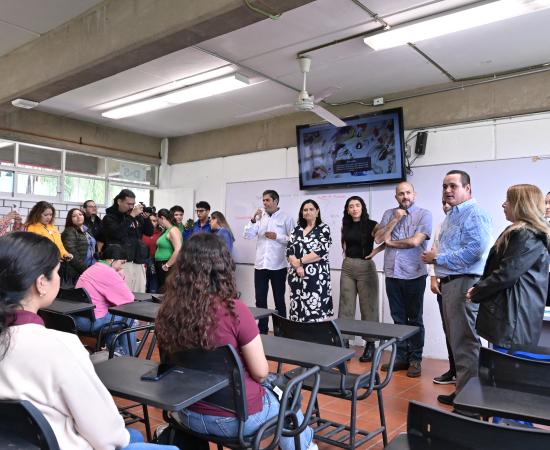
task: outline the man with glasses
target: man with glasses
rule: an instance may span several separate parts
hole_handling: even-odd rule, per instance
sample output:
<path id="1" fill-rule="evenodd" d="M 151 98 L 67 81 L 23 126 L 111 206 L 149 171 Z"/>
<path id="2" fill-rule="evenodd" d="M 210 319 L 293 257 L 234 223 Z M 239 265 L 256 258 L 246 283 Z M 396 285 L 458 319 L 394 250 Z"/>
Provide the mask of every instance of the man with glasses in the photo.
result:
<path id="1" fill-rule="evenodd" d="M 211 208 L 208 202 L 204 201 L 200 201 L 196 203 L 196 207 L 195 211 L 197 215 L 198 219 L 193 225 L 193 227 L 189 229 L 184 231 L 184 239 L 187 240 L 193 235 L 197 233 L 204 232 L 211 232 L 210 221 L 209 216 Z"/>
<path id="2" fill-rule="evenodd" d="M 94 200 L 87 200 L 82 204 L 82 209 L 85 216 L 84 224 L 87 228 L 88 232 L 96 239 L 96 247 L 98 252 L 102 250 L 103 244 L 101 218 L 97 214 L 97 208 L 96 204 Z"/>

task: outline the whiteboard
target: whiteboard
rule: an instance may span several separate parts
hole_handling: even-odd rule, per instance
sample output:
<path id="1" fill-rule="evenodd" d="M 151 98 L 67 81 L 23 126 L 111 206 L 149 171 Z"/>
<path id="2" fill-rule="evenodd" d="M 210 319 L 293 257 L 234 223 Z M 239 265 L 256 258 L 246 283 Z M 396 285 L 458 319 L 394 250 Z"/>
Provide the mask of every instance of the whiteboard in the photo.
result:
<path id="1" fill-rule="evenodd" d="M 244 240 L 243 231 L 253 213 L 257 208 L 262 207 L 262 193 L 269 188 L 277 191 L 280 197 L 279 208 L 297 221 L 299 209 L 303 201 L 307 199 L 313 199 L 319 204 L 322 220 L 329 225 L 331 231 L 332 245 L 329 254 L 331 268 L 340 268 L 342 264 L 342 251 L 340 241 L 343 210 L 346 199 L 353 195 L 358 195 L 364 198 L 367 205 L 369 192 L 368 187 L 357 187 L 353 189 L 347 189 L 312 191 L 300 191 L 298 178 L 286 178 L 282 179 L 266 180 L 248 182 L 228 183 L 226 187 L 226 217 L 234 233 L 236 239 L 233 251 L 235 262 L 245 264 L 253 264 L 255 259 L 256 240 Z"/>
<path id="2" fill-rule="evenodd" d="M 280 194 L 280 209 L 297 220 L 299 207 L 304 200 L 310 198 L 315 200 L 319 204 L 323 221 L 329 225 L 333 242 L 329 255 L 331 269 L 340 269 L 343 258 L 340 241 L 343 210 L 346 199 L 352 195 L 359 195 L 365 200 L 371 219 L 379 222 L 385 210 L 396 206 L 395 196 L 395 184 L 389 185 L 360 186 L 349 189 L 337 189 L 310 191 L 300 191 L 298 177 L 245 182 L 228 183 L 226 187 L 226 215 L 236 238 L 233 253 L 235 261 L 242 264 L 254 264 L 256 240 L 247 241 L 243 237 L 243 231 L 253 212 L 262 205 L 262 191 L 273 188 Z M 545 195 L 550 189 L 550 159 L 520 158 L 477 162 L 448 164 L 413 168 L 413 172 L 407 179 L 414 185 L 416 193 L 416 204 L 431 211 L 433 215 L 434 226 L 444 218 L 441 208 L 442 182 L 445 175 L 449 170 L 458 169 L 468 172 L 471 177 L 473 194 L 480 206 L 491 215 L 493 223 L 493 235 L 495 239 L 507 225 L 501 206 L 505 198 L 507 188 L 511 185 L 521 183 L 529 183 L 538 185 Z M 383 253 L 374 258 L 378 269 L 382 269 Z"/>

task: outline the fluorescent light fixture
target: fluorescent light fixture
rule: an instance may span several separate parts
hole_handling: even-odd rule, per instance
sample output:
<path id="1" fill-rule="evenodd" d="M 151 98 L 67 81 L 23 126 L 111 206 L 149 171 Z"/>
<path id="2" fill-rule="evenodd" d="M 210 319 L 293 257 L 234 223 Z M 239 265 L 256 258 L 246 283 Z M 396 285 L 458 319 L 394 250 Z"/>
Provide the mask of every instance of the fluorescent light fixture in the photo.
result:
<path id="1" fill-rule="evenodd" d="M 158 96 L 139 101 L 109 110 L 102 113 L 103 117 L 114 119 L 120 119 L 170 107 L 192 101 L 235 90 L 249 85 L 250 82 L 248 78 L 238 73 L 196 84 L 168 92 Z"/>
<path id="2" fill-rule="evenodd" d="M 363 42 L 374 50 L 380 50 L 417 42 L 499 21 L 523 15 L 550 7 L 550 0 L 498 0 L 469 8 L 456 10 L 449 13 L 444 13 L 415 21 L 411 23 L 365 37 Z"/>
<path id="3" fill-rule="evenodd" d="M 148 98 L 188 86 L 224 76 L 234 73 L 234 68 L 231 64 L 223 67 L 215 69 L 171 82 L 149 89 L 114 100 L 100 105 L 93 109 L 105 110 L 112 109 L 116 107 Z"/>

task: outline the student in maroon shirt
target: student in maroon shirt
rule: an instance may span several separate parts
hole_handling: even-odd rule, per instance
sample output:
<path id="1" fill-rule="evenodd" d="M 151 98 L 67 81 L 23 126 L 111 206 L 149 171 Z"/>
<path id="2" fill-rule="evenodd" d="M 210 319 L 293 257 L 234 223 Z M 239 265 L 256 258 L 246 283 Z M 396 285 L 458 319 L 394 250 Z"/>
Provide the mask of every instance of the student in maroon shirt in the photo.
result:
<path id="1" fill-rule="evenodd" d="M 176 273 L 166 281 L 166 292 L 156 320 L 156 335 L 161 349 L 170 353 L 192 348 L 210 349 L 223 345 L 230 344 L 237 350 L 245 368 L 245 384 L 249 419 L 245 422 L 244 435 L 250 435 L 269 419 L 278 415 L 279 401 L 271 391 L 264 388 L 261 383 L 268 376 L 268 365 L 263 349 L 258 327 L 248 307 L 236 299 L 235 266 L 225 243 L 212 234 L 200 233 L 191 237 L 182 248 L 174 268 Z M 233 413 L 204 402 L 198 402 L 179 413 L 178 419 L 188 427 L 200 433 L 232 437 L 238 436 L 238 420 Z M 308 426 L 301 435 L 301 449 L 316 450 L 318 446 L 312 442 L 313 432 Z M 282 437 L 279 443 L 282 450 L 294 450 L 294 438 Z M 298 420 L 304 419 L 299 413 Z"/>

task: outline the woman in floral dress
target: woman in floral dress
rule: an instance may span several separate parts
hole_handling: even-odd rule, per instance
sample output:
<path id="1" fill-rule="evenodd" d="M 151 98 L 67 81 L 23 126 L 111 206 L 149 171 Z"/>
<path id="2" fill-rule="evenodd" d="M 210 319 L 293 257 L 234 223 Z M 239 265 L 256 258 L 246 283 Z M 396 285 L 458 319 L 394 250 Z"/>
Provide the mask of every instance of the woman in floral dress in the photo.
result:
<path id="1" fill-rule="evenodd" d="M 290 288 L 290 309 L 289 318 L 294 321 L 305 322 L 317 322 L 329 319 L 333 314 L 333 308 L 329 261 L 328 253 L 331 243 L 330 229 L 328 225 L 322 222 L 319 206 L 314 200 L 308 199 L 301 204 L 298 221 L 298 225 L 291 234 L 287 249 L 287 255 L 290 265 L 288 276 L 288 281 Z"/>

